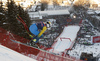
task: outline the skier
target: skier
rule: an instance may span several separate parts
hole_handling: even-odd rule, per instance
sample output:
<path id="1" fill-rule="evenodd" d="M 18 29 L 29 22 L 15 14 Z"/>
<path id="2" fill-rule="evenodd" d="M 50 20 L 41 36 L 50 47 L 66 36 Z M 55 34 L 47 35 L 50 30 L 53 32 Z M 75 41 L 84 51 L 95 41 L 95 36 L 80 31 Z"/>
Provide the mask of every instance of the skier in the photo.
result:
<path id="1" fill-rule="evenodd" d="M 51 26 L 51 22 L 47 21 L 49 22 L 43 23 L 45 22 L 36 23 L 32 24 L 29 28 L 30 32 L 36 36 L 32 38 L 34 39 L 32 40 L 30 41 L 33 42 L 37 43 L 39 40 L 39 39 L 43 37 L 43 34 L 46 30 L 48 28 Z M 41 30 L 40 32 L 38 31 Z M 31 35 L 30 34 L 30 36 L 31 36 Z"/>

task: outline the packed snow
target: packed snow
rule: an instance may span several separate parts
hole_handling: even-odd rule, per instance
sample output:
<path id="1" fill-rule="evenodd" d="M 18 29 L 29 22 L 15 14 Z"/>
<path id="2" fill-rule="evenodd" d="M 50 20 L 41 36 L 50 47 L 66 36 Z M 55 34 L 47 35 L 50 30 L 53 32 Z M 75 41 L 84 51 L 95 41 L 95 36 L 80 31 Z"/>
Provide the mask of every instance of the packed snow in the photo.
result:
<path id="1" fill-rule="evenodd" d="M 23 55 L 8 48 L 1 45 L 0 46 L 0 61 L 36 61 L 36 60 Z"/>
<path id="2" fill-rule="evenodd" d="M 55 53 L 60 52 L 64 52 L 64 50 L 71 48 L 72 42 L 73 44 L 76 38 L 78 30 L 79 32 L 80 27 L 78 26 L 66 26 L 61 34 L 57 39 L 57 41 L 54 46 L 53 49 L 54 47 L 54 52 L 57 52 Z"/>

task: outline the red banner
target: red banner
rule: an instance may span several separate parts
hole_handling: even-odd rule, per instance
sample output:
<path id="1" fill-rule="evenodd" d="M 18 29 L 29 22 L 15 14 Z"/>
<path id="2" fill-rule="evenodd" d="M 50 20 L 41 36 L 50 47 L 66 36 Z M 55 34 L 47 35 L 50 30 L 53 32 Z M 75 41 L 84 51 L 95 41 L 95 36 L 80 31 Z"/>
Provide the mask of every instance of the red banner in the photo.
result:
<path id="1" fill-rule="evenodd" d="M 93 37 L 93 43 L 100 43 L 100 36 L 95 36 L 97 37 Z"/>
<path id="2" fill-rule="evenodd" d="M 61 57 L 63 56 L 56 55 L 42 51 L 40 51 L 37 58 L 38 61 L 83 61 L 78 59 L 77 59 L 73 57 L 67 56 L 69 57 L 65 56 L 67 57 Z"/>

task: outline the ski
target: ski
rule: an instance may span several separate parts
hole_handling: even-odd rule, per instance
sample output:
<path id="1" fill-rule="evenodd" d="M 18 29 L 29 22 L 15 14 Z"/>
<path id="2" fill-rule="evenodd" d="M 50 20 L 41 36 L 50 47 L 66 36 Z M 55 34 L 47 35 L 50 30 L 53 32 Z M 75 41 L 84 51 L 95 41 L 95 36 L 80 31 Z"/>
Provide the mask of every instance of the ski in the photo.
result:
<path id="1" fill-rule="evenodd" d="M 30 46 L 37 48 L 39 48 L 39 46 L 35 43 L 33 42 L 29 43 L 31 42 L 27 43 L 23 43 L 16 40 L 10 39 L 12 41 L 16 43 L 25 45 Z"/>

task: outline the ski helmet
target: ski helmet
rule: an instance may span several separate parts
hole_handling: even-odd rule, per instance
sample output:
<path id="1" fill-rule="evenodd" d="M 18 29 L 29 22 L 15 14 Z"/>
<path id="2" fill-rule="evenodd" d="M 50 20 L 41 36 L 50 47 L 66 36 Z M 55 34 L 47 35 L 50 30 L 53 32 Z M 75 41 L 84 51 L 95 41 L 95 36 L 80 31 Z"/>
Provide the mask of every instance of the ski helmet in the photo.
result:
<path id="1" fill-rule="evenodd" d="M 46 23 L 47 28 L 51 27 L 51 22 L 49 21 L 47 22 Z"/>

